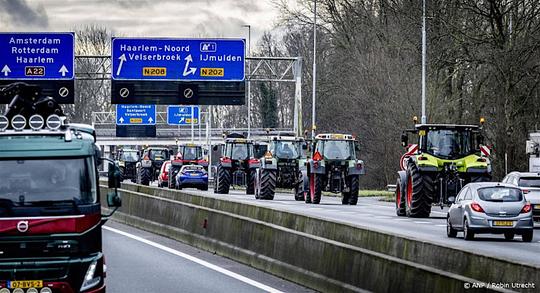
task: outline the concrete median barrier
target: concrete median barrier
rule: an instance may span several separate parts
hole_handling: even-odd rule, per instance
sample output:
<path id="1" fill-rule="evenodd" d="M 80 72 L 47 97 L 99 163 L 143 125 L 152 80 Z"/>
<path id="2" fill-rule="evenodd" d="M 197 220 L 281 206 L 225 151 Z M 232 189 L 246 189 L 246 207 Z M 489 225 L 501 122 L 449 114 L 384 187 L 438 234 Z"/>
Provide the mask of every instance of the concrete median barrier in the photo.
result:
<path id="1" fill-rule="evenodd" d="M 123 207 L 114 217 L 118 221 L 184 242 L 202 249 L 214 252 L 308 287 L 325 292 L 358 291 L 364 290 L 382 292 L 462 292 L 467 283 L 480 287 L 482 283 L 540 283 L 538 267 L 475 254 L 414 239 L 331 221 L 223 199 L 152 187 L 123 183 L 122 187 Z"/>

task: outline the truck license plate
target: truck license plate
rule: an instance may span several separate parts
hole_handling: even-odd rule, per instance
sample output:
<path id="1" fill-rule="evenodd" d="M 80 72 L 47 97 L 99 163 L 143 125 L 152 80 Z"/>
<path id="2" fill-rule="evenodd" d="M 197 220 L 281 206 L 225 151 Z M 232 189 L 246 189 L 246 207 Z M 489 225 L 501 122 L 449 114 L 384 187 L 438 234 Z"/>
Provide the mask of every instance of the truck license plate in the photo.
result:
<path id="1" fill-rule="evenodd" d="M 23 281 L 9 281 L 8 283 L 8 287 L 11 288 L 39 288 L 43 287 L 43 281 L 41 280 L 25 280 Z"/>
<path id="2" fill-rule="evenodd" d="M 513 226 L 513 221 L 495 221 L 493 222 L 494 226 Z"/>

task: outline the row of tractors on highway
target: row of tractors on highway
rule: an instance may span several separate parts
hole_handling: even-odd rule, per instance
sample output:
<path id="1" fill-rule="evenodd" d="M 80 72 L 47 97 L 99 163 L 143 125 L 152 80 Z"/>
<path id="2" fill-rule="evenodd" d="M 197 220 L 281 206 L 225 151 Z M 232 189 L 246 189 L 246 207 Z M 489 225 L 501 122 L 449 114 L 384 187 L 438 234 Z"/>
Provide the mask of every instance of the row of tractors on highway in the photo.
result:
<path id="1" fill-rule="evenodd" d="M 320 134 L 311 142 L 288 133 L 271 136 L 266 141 L 256 141 L 246 138 L 244 134 L 232 133 L 225 136 L 224 143 L 213 147 L 214 151 L 220 154 L 218 165 L 212 168 L 214 176 L 214 192 L 220 194 L 228 194 L 232 186 L 244 186 L 246 194 L 253 195 L 258 199 L 273 200 L 277 188 L 294 190 L 294 198 L 298 201 L 319 204 L 323 191 L 342 194 L 343 204 L 357 205 L 359 189 L 359 176 L 365 172 L 363 161 L 359 159 L 359 148 L 357 140 L 350 134 Z M 160 170 L 165 161 L 170 160 L 168 188 L 175 188 L 175 176 L 184 164 L 202 165 L 207 171 L 209 164 L 202 146 L 187 144 L 179 146 L 176 152 L 164 147 L 147 147 L 141 151 L 128 149 L 119 150 L 116 157 L 123 179 L 129 179 L 139 184 L 147 185 L 158 179 Z"/>
<path id="2" fill-rule="evenodd" d="M 357 205 L 361 175 L 366 173 L 364 163 L 360 158 L 360 148 L 356 138 L 348 134 L 319 134 L 312 141 L 289 134 L 270 136 L 266 141 L 253 141 L 240 134 L 233 133 L 225 136 L 224 143 L 212 148 L 220 153 L 219 162 L 212 169 L 214 180 L 214 192 L 218 194 L 228 194 L 232 185 L 245 186 L 246 194 L 253 195 L 258 199 L 273 200 L 277 188 L 293 190 L 295 200 L 316 204 L 320 203 L 322 192 L 341 193 L 343 204 Z M 478 125 L 430 124 L 417 124 L 415 119 L 415 128 L 404 130 L 401 139 L 406 151 L 401 159 L 395 191 L 396 212 L 398 216 L 421 217 L 428 217 L 434 205 L 442 207 L 450 205 L 463 186 L 470 182 L 491 181 L 491 166 L 489 158 L 490 149 L 484 145 L 482 132 L 483 118 Z M 209 168 L 201 146 L 185 145 L 178 148 L 177 153 L 182 155 L 174 157 L 174 153 L 166 148 L 145 148 L 140 157 L 131 150 L 124 150 L 119 157 L 126 158 L 119 161 L 123 177 L 145 185 L 157 179 L 161 165 L 173 155 L 170 173 L 175 174 L 183 164 L 197 164 Z M 174 180 L 169 179 L 169 187 L 174 188 Z M 409 143 L 409 136 L 413 136 L 414 143 Z"/>

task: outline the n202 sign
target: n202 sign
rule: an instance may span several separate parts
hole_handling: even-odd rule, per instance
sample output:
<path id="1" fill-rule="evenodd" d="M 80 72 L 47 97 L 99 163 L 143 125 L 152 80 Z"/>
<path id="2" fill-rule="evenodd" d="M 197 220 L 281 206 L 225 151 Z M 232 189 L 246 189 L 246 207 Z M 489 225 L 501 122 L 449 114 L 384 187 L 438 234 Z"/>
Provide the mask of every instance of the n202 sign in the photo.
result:
<path id="1" fill-rule="evenodd" d="M 193 124 L 197 125 L 200 123 L 199 118 L 199 106 L 169 106 L 167 110 L 167 119 L 169 125 L 189 125 Z M 193 117 L 192 114 L 192 108 L 193 110 Z"/>

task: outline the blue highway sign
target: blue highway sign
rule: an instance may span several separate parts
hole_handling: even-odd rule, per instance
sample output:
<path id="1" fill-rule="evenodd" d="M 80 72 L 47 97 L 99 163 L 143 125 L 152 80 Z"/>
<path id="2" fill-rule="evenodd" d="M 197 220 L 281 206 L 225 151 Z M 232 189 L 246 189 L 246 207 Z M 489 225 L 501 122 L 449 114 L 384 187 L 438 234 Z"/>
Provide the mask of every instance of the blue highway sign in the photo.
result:
<path id="1" fill-rule="evenodd" d="M 185 81 L 243 81 L 245 73 L 245 41 L 241 39 L 160 39 L 138 38 L 112 38 L 112 78 L 116 80 L 162 80 Z"/>
<path id="2" fill-rule="evenodd" d="M 74 48 L 75 40 L 74 33 L 0 33 L 0 80 L 16 80 L 20 79 L 25 80 L 47 79 L 60 80 L 70 80 L 74 79 Z"/>
<path id="3" fill-rule="evenodd" d="M 156 125 L 156 105 L 132 105 L 118 104 L 116 108 L 116 125 Z"/>
<path id="4" fill-rule="evenodd" d="M 189 125 L 193 124 L 198 125 L 199 123 L 199 107 L 194 105 L 193 110 L 193 120 L 192 122 L 191 106 L 168 106 L 167 115 L 168 125 Z"/>

